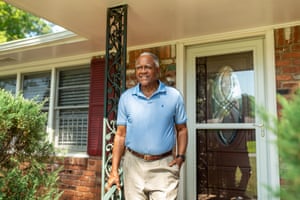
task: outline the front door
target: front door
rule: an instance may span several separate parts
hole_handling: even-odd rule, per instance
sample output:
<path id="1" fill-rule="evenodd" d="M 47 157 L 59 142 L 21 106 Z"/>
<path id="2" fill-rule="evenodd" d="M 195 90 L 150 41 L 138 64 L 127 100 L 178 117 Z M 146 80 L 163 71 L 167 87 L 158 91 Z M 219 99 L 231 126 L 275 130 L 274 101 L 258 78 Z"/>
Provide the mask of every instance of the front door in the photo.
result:
<path id="1" fill-rule="evenodd" d="M 266 187 L 261 184 L 267 179 L 266 175 L 259 173 L 258 168 L 267 166 L 265 160 L 267 153 L 260 148 L 266 145 L 264 142 L 265 130 L 255 111 L 255 104 L 264 102 L 264 85 L 260 85 L 264 76 L 263 53 L 263 40 L 259 38 L 251 40 L 225 42 L 221 43 L 187 47 L 187 106 L 189 121 L 189 155 L 193 155 L 192 161 L 187 162 L 188 182 L 192 183 L 193 179 L 195 186 L 195 190 L 189 190 L 196 192 L 196 199 L 200 200 L 213 199 L 235 200 L 248 199 L 260 199 L 260 187 Z M 190 200 L 193 195 L 188 194 Z"/>

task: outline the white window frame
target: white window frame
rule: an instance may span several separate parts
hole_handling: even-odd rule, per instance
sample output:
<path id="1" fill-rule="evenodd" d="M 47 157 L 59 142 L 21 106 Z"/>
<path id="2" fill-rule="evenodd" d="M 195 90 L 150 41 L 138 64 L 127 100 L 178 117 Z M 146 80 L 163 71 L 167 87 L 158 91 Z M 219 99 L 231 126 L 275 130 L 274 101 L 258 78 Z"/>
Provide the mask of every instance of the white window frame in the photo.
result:
<path id="1" fill-rule="evenodd" d="M 58 69 L 52 74 L 55 74 L 56 84 L 54 84 L 55 89 L 51 92 L 55 95 L 54 105 L 53 120 L 53 129 L 55 130 L 53 134 L 54 136 L 54 144 L 59 153 L 63 154 L 63 155 L 75 153 L 87 153 L 88 129 L 88 116 L 89 100 L 85 104 L 77 105 L 59 105 L 59 89 L 75 89 L 72 87 L 59 88 L 59 84 L 60 80 L 59 75 L 62 71 L 70 71 L 84 69 L 89 70 L 91 66 L 87 65 L 80 65 L 80 66 L 69 68 L 64 68 Z M 60 136 L 62 128 L 60 125 L 61 121 L 60 116 L 61 111 L 80 111 L 78 110 L 85 111 L 80 118 L 73 118 L 71 113 L 69 116 L 64 116 L 66 117 L 64 123 L 69 124 L 73 124 L 72 127 L 67 127 L 63 130 L 65 130 L 65 134 Z M 78 131 L 79 135 L 77 138 L 79 138 L 79 144 L 75 145 L 72 144 L 72 139 L 76 140 L 76 136 L 73 135 L 72 132 L 74 129 Z M 85 144 L 81 143 L 80 138 L 83 131 L 86 135 L 86 138 L 82 138 L 82 140 L 87 140 Z M 88 93 L 88 100 L 89 98 L 89 89 L 90 91 L 89 84 L 85 85 L 81 85 Z M 61 141 L 62 137 L 66 141 Z M 89 76 L 90 79 L 90 73 Z M 78 112 L 77 115 L 78 117 Z"/>

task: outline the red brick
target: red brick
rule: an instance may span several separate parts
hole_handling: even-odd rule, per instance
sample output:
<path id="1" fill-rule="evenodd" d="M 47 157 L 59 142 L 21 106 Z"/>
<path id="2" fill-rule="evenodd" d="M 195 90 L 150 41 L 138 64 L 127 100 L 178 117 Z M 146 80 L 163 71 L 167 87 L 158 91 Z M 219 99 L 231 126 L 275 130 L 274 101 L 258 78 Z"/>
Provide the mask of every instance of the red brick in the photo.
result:
<path id="1" fill-rule="evenodd" d="M 91 188 L 90 187 L 82 186 L 77 186 L 76 188 L 78 192 L 90 192 L 91 190 Z"/>
<path id="2" fill-rule="evenodd" d="M 61 175 L 60 177 L 62 181 L 67 179 L 68 180 L 78 180 L 80 176 L 76 175 Z"/>
<path id="3" fill-rule="evenodd" d="M 171 58 L 171 45 L 167 45 L 167 46 L 160 47 L 159 54 L 160 59 L 167 59 Z"/>
<path id="4" fill-rule="evenodd" d="M 78 165 L 65 165 L 65 169 L 68 170 L 74 171 L 79 170 L 85 170 L 86 168 L 86 166 Z"/>
<path id="5" fill-rule="evenodd" d="M 300 52 L 300 43 L 296 43 L 298 44 L 293 44 L 291 47 L 292 52 L 293 51 L 295 51 L 298 52 L 296 51 Z"/>
<path id="6" fill-rule="evenodd" d="M 291 64 L 291 60 L 289 59 L 285 59 L 287 60 L 276 60 L 276 66 L 289 66 Z"/>
<path id="7" fill-rule="evenodd" d="M 295 67 L 283 67 L 282 69 L 282 73 L 284 74 L 288 73 L 286 74 L 296 73 L 298 69 Z"/>
<path id="8" fill-rule="evenodd" d="M 300 58 L 300 52 L 288 52 L 290 53 L 285 53 L 282 55 L 282 59 L 296 58 Z"/>
<path id="9" fill-rule="evenodd" d="M 67 184 L 61 183 L 60 184 L 60 189 L 65 191 L 68 190 L 76 191 L 76 185 Z"/>
<path id="10" fill-rule="evenodd" d="M 83 174 L 85 176 L 89 176 L 96 177 L 96 172 L 95 171 L 91 171 L 87 170 L 89 171 L 84 171 Z"/>
<path id="11" fill-rule="evenodd" d="M 69 185 L 79 185 L 79 179 L 78 178 L 76 179 L 65 178 L 61 178 L 60 181 L 62 184 Z"/>
<path id="12" fill-rule="evenodd" d="M 69 200 L 73 198 L 75 196 L 76 192 L 72 190 L 64 190 L 64 191 L 60 199 L 61 200 Z"/>
<path id="13" fill-rule="evenodd" d="M 292 76 L 290 75 L 279 75 L 275 78 L 280 81 L 286 80 L 284 81 L 288 80 L 292 80 Z"/>
<path id="14" fill-rule="evenodd" d="M 64 169 L 62 172 L 63 174 L 68 175 L 82 175 L 83 174 L 82 170 L 74 169 L 73 169 L 67 168 L 69 169 Z M 77 168 L 77 166 L 73 166 L 70 168 Z"/>
<path id="15" fill-rule="evenodd" d="M 78 179 L 81 181 L 90 181 L 92 179 L 88 176 L 82 176 Z"/>
<path id="16" fill-rule="evenodd" d="M 79 185 L 82 186 L 88 187 L 91 189 L 89 190 L 94 190 L 96 186 L 96 181 L 94 180 L 83 180 L 79 182 Z"/>
<path id="17" fill-rule="evenodd" d="M 90 159 L 89 158 L 88 163 L 87 169 L 90 170 L 96 171 L 100 169 L 101 167 L 101 160 L 99 159 L 100 160 Z"/>
<path id="18" fill-rule="evenodd" d="M 64 162 L 65 165 L 69 165 L 73 166 L 71 165 L 82 166 L 87 166 L 87 158 L 76 158 L 66 157 L 64 161 Z"/>
<path id="19" fill-rule="evenodd" d="M 82 194 L 81 199 L 82 200 L 88 200 L 95 199 L 95 193 L 89 193 L 91 192 Z"/>
<path id="20" fill-rule="evenodd" d="M 284 30 L 282 29 L 277 29 L 274 31 L 275 45 L 277 47 L 281 47 L 286 45 L 286 42 L 284 38 Z"/>
<path id="21" fill-rule="evenodd" d="M 293 42 L 295 43 L 300 42 L 300 26 L 296 26 L 294 27 L 293 28 L 293 33 L 292 31 L 293 35 Z"/>
<path id="22" fill-rule="evenodd" d="M 75 170 L 68 169 L 64 170 L 60 173 L 62 177 L 65 176 L 69 177 L 68 178 L 73 176 L 74 177 L 79 176 L 83 174 L 83 171 L 79 170 Z"/>
<path id="23" fill-rule="evenodd" d="M 289 88 L 289 89 L 298 87 L 298 85 L 299 85 L 297 81 L 293 81 L 295 82 L 286 82 L 282 84 L 282 87 L 285 88 Z"/>
<path id="24" fill-rule="evenodd" d="M 300 58 L 298 59 L 293 59 L 293 64 L 296 65 L 300 65 Z"/>

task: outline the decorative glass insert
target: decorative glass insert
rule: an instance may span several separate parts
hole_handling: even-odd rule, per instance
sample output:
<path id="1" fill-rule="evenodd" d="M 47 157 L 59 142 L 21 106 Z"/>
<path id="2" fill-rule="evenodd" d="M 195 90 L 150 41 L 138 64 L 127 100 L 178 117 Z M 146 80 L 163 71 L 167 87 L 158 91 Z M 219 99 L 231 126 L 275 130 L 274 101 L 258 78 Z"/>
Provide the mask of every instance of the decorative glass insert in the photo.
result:
<path id="1" fill-rule="evenodd" d="M 204 57 L 196 58 L 196 68 L 197 94 L 196 106 L 197 112 L 196 114 L 198 123 L 249 123 L 254 122 L 254 74 L 252 52 L 242 52 L 244 53 L 239 53 L 224 55 Z"/>

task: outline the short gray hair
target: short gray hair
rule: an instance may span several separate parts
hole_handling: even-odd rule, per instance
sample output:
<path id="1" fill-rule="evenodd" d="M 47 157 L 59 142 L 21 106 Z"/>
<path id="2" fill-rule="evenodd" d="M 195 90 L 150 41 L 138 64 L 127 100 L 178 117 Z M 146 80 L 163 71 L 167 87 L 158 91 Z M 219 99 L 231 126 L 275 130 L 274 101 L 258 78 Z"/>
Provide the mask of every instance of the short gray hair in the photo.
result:
<path id="1" fill-rule="evenodd" d="M 154 53 L 148 52 L 145 52 L 141 53 L 136 61 L 135 65 L 136 64 L 137 66 L 137 63 L 140 57 L 143 56 L 151 56 L 153 59 L 155 66 L 157 67 L 161 66 L 159 64 L 159 58 Z"/>

